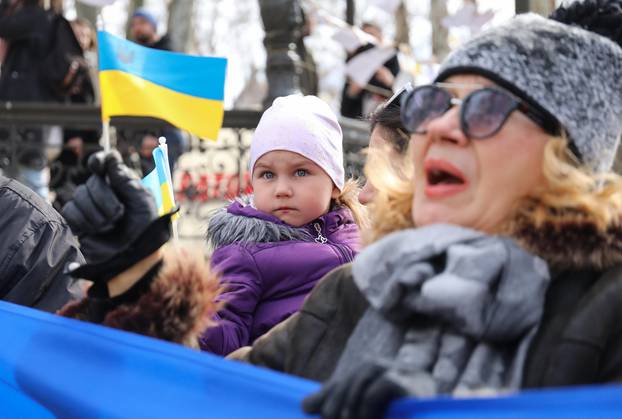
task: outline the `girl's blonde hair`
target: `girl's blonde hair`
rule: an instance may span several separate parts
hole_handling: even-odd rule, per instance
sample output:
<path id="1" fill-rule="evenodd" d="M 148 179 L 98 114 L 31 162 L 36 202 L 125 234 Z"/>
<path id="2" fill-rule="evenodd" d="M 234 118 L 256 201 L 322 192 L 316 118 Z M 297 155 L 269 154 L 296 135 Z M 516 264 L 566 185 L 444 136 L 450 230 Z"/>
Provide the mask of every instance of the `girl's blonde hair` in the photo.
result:
<path id="1" fill-rule="evenodd" d="M 569 149 L 566 136 L 552 138 L 545 146 L 543 165 L 544 184 L 535 190 L 534 194 L 520 201 L 506 223 L 500 228 L 503 233 L 513 235 L 526 220 L 536 227 L 552 221 L 559 226 L 569 222 L 589 222 L 603 232 L 613 225 L 619 223 L 622 210 L 622 177 L 612 172 L 601 174 L 593 174 L 579 162 Z M 369 208 L 371 225 L 364 236 L 367 243 L 374 241 L 392 232 L 415 226 L 412 220 L 412 205 L 414 190 L 413 179 L 412 154 L 410 149 L 396 170 L 396 162 L 390 162 L 386 151 L 371 154 L 364 171 L 378 192 Z"/>
<path id="2" fill-rule="evenodd" d="M 369 228 L 369 217 L 366 208 L 359 201 L 358 196 L 360 191 L 360 187 L 357 181 L 351 178 L 345 181 L 345 183 L 340 195 L 335 199 L 335 203 L 339 206 L 347 207 L 351 212 L 356 223 L 362 231 L 364 231 Z"/>

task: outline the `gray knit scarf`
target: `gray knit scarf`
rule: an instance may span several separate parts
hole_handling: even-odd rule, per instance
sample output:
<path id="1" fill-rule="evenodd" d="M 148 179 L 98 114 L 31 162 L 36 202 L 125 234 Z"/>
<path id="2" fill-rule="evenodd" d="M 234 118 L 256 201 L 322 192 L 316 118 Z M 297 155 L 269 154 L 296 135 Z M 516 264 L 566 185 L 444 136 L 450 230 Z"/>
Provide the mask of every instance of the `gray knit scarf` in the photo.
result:
<path id="1" fill-rule="evenodd" d="M 399 383 L 413 395 L 459 394 L 482 390 L 511 390 L 519 387 L 526 353 L 540 320 L 549 276 L 545 262 L 519 248 L 511 239 L 488 235 L 455 226 L 439 224 L 392 234 L 366 248 L 353 262 L 354 281 L 369 301 L 370 306 L 350 338 L 332 378 L 347 376 L 363 362 L 370 361 L 385 364 L 388 378 Z"/>

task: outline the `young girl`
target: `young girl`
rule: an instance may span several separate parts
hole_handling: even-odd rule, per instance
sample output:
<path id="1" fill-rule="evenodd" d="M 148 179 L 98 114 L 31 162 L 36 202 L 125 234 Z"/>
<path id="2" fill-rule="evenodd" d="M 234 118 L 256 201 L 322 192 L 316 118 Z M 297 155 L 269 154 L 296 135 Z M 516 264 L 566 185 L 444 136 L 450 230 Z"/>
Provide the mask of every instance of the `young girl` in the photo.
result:
<path id="1" fill-rule="evenodd" d="M 248 345 L 275 325 L 296 312 L 317 281 L 334 268 L 351 261 L 359 248 L 359 235 L 357 223 L 361 221 L 362 209 L 357 200 L 358 189 L 354 181 L 344 182 L 342 133 L 336 118 L 328 106 L 317 97 L 293 95 L 276 99 L 271 107 L 265 111 L 254 134 L 250 151 L 251 180 L 254 192 L 252 196 L 237 200 L 215 214 L 209 222 L 207 237 L 209 244 L 215 249 L 211 259 L 212 267 L 221 272 L 224 291 L 220 299 L 224 304 L 215 319 L 218 324 L 206 330 L 199 342 L 203 350 L 225 355 L 242 346 Z"/>

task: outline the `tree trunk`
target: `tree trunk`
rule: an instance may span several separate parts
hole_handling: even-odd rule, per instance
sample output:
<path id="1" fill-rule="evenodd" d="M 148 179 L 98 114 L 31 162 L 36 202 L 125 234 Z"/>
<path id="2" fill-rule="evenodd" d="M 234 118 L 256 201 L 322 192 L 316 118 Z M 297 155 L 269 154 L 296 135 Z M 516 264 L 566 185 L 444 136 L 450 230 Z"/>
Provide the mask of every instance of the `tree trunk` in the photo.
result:
<path id="1" fill-rule="evenodd" d="M 445 57 L 449 52 L 448 39 L 448 30 L 441 23 L 443 18 L 447 16 L 447 9 L 446 0 L 431 0 L 430 9 L 430 20 L 432 24 L 432 51 L 438 62 L 442 62 Z"/>
<path id="2" fill-rule="evenodd" d="M 171 40 L 172 46 L 174 51 L 183 52 L 188 52 L 192 45 L 192 38 L 194 31 L 194 0 L 171 0 L 169 5 L 168 30 L 168 34 Z"/>
<path id="3" fill-rule="evenodd" d="M 97 27 L 97 16 L 99 12 L 98 8 L 96 7 L 86 5 L 78 1 L 75 2 L 76 13 L 78 17 L 88 20 L 93 26 L 93 27 Z"/>
<path id="4" fill-rule="evenodd" d="M 555 0 L 529 0 L 530 7 L 530 11 L 534 12 L 546 17 L 555 9 Z"/>
<path id="5" fill-rule="evenodd" d="M 515 0 L 515 10 L 517 14 L 521 13 L 534 12 L 544 16 L 548 16 L 556 7 L 556 0 Z"/>
<path id="6" fill-rule="evenodd" d="M 353 0 L 346 0 L 346 22 L 351 25 L 354 25 L 355 7 L 355 1 Z"/>
<path id="7" fill-rule="evenodd" d="M 408 12 L 405 5 L 405 1 L 402 0 L 396 11 L 395 16 L 396 31 L 395 40 L 396 44 L 404 44 L 409 45 L 410 43 L 409 27 L 408 22 Z"/>
<path id="8" fill-rule="evenodd" d="M 127 12 L 126 31 L 125 29 L 127 39 L 130 39 L 131 33 L 130 34 L 131 21 L 131 17 L 136 10 L 144 5 L 144 0 L 129 0 L 128 3 Z"/>

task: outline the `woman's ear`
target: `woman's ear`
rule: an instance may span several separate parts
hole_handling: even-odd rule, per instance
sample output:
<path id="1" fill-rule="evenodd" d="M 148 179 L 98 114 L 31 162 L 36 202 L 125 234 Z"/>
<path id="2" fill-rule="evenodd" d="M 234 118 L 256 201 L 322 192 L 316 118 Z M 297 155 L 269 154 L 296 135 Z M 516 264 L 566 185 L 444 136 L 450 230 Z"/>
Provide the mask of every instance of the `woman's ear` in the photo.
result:
<path id="1" fill-rule="evenodd" d="M 341 195 L 341 191 L 335 186 L 333 186 L 333 191 L 332 189 L 331 197 L 332 199 L 336 199 Z"/>

